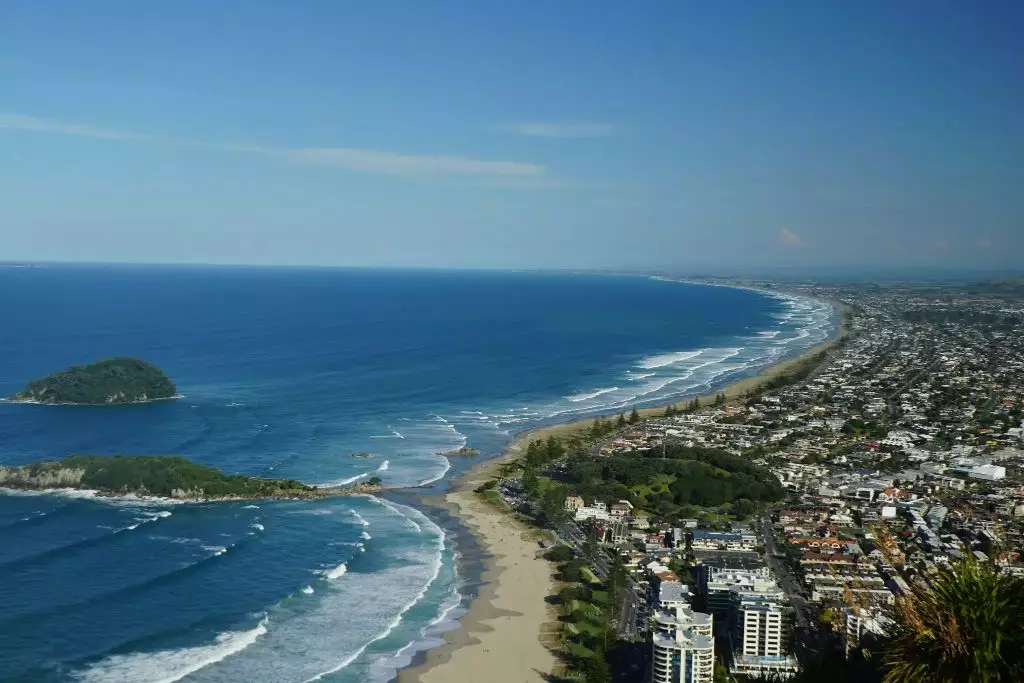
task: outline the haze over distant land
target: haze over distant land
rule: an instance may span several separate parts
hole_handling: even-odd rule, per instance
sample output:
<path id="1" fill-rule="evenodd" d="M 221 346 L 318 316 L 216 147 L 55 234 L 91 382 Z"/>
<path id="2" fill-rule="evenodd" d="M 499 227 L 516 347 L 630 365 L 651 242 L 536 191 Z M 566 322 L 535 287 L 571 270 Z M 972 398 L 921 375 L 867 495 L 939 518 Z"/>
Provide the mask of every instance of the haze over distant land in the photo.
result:
<path id="1" fill-rule="evenodd" d="M 557 3 L 250 3 L 216 6 L 193 0 L 159 6 L 115 0 L 80 3 L 66 0 L 45 4 L 21 2 L 5 8 L 5 38 L 0 48 L 0 179 L 5 260 L 38 262 L 69 261 L 498 268 L 675 269 L 688 272 L 833 272 L 834 267 L 865 266 L 883 273 L 1009 270 L 1024 260 L 1024 91 L 1019 86 L 1024 53 L 1024 5 L 1011 1 L 936 4 L 922 0 L 697 6 L 668 0 L 636 5 L 575 0 Z"/>

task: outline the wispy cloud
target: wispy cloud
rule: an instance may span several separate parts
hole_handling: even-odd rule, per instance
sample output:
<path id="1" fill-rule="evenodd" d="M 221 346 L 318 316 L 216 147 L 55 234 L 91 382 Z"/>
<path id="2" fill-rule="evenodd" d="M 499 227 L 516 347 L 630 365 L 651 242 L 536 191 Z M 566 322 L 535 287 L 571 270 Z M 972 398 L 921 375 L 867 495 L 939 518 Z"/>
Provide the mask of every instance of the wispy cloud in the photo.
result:
<path id="1" fill-rule="evenodd" d="M 422 156 L 404 155 L 385 151 L 343 148 L 304 148 L 280 150 L 289 160 L 305 163 L 339 167 L 363 172 L 393 174 L 448 174 L 518 176 L 540 176 L 544 174 L 543 167 L 528 163 L 501 161 L 490 161 L 454 156 Z M 268 150 L 272 153 L 279 150 Z"/>
<path id="2" fill-rule="evenodd" d="M 523 136 L 558 138 L 593 138 L 610 136 L 615 133 L 615 127 L 609 124 L 580 122 L 572 123 L 509 123 L 493 126 L 494 131 Z"/>
<path id="3" fill-rule="evenodd" d="M 779 233 L 779 243 L 785 246 L 792 247 L 802 246 L 805 244 L 802 238 L 787 228 L 782 228 Z"/>
<path id="4" fill-rule="evenodd" d="M 142 134 L 107 129 L 90 126 L 47 121 L 30 116 L 17 114 L 0 114 L 0 128 L 45 133 L 54 133 L 108 140 L 135 141 L 152 141 L 157 138 Z"/>
<path id="5" fill-rule="evenodd" d="M 108 129 L 93 126 L 49 121 L 26 115 L 0 113 L 0 129 L 59 134 L 113 141 L 138 142 L 193 147 L 241 153 L 259 154 L 293 162 L 340 168 L 359 172 L 394 175 L 453 175 L 491 177 L 542 178 L 546 175 L 542 165 L 522 162 L 482 160 L 458 156 L 435 156 L 411 155 L 378 150 L 337 147 L 295 148 L 199 141 Z"/>
<path id="6" fill-rule="evenodd" d="M 987 238 L 984 238 L 979 241 L 979 248 L 986 249 L 991 248 L 993 244 L 991 240 Z"/>

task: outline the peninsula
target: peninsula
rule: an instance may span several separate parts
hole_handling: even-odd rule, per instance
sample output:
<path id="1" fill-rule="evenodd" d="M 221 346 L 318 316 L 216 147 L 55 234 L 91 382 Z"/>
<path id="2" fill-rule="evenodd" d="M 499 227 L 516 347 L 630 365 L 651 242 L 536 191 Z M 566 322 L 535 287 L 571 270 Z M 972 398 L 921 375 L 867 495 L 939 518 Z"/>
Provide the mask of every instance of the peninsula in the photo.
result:
<path id="1" fill-rule="evenodd" d="M 106 405 L 149 402 L 177 397 L 176 386 L 157 366 L 149 362 L 133 358 L 113 358 L 82 366 L 74 366 L 42 378 L 33 380 L 20 392 L 11 397 L 11 401 L 31 403 L 77 405 Z"/>
<path id="2" fill-rule="evenodd" d="M 77 489 L 94 490 L 105 496 L 132 496 L 203 500 L 299 498 L 312 499 L 359 493 L 373 493 L 381 490 L 380 480 L 376 477 L 361 485 L 349 488 L 321 488 L 304 484 L 292 479 L 284 480 L 266 479 L 238 474 L 228 475 L 215 468 L 199 464 L 178 456 L 122 456 L 72 455 L 58 461 L 42 461 L 19 466 L 0 466 L 0 487 L 28 490 Z"/>

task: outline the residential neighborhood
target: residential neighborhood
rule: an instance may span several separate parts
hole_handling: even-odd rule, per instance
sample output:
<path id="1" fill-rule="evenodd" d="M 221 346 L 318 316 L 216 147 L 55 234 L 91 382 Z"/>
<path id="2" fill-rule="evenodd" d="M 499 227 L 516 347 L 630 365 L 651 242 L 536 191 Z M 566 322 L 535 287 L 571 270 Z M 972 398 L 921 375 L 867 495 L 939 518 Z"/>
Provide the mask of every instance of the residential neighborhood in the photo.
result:
<path id="1" fill-rule="evenodd" d="M 965 295 L 934 287 L 807 284 L 789 289 L 831 301 L 844 313 L 841 334 L 800 377 L 709 405 L 667 409 L 664 415 L 629 422 L 589 445 L 592 460 L 640 457 L 645 461 L 672 458 L 673 449 L 687 453 L 723 452 L 742 459 L 783 487 L 777 501 L 737 499 L 717 505 L 680 503 L 671 479 L 616 488 L 619 497 L 587 496 L 577 492 L 564 496 L 565 535 L 591 539 L 602 547 L 604 564 L 622 563 L 639 597 L 619 621 L 622 636 L 649 644 L 649 680 L 694 682 L 795 676 L 804 661 L 827 648 L 854 651 L 864 639 L 883 633 L 896 598 L 965 555 L 1005 573 L 1024 577 L 1024 423 L 1024 307 L 1020 300 L 982 294 Z M 577 491 L 572 452 L 548 465 L 542 474 Z"/>

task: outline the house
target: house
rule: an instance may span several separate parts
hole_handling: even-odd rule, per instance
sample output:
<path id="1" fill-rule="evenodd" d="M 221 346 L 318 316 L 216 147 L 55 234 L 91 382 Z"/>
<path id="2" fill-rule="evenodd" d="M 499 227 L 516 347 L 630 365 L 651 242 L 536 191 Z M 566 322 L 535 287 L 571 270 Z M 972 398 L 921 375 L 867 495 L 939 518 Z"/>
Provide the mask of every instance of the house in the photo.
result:
<path id="1" fill-rule="evenodd" d="M 584 499 L 581 496 L 571 495 L 565 498 L 564 509 L 571 512 L 575 512 L 580 508 L 584 507 L 585 503 Z"/>
<path id="2" fill-rule="evenodd" d="M 613 504 L 610 509 L 610 514 L 612 518 L 619 519 L 632 515 L 633 505 L 625 500 L 620 500 Z"/>
<path id="3" fill-rule="evenodd" d="M 692 531 L 692 549 L 698 550 L 751 551 L 755 549 L 757 541 L 756 535 L 750 532 L 731 533 L 727 532 L 719 532 L 697 529 Z"/>

